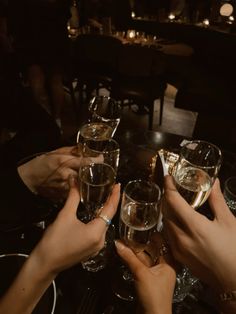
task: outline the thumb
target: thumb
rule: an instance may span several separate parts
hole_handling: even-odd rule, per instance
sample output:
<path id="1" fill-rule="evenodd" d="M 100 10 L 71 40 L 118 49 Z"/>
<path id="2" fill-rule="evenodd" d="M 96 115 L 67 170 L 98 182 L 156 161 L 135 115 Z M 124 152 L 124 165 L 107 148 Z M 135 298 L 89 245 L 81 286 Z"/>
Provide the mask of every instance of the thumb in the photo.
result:
<path id="1" fill-rule="evenodd" d="M 76 214 L 77 209 L 80 202 L 80 195 L 78 187 L 77 178 L 71 175 L 69 178 L 69 182 L 70 190 L 66 201 L 63 209 L 69 211 L 70 211 Z"/>
<path id="2" fill-rule="evenodd" d="M 146 266 L 142 263 L 131 249 L 124 245 L 121 241 L 117 240 L 115 242 L 117 252 L 119 255 L 126 263 L 135 277 L 138 277 L 138 274 L 142 273 L 142 269 L 146 268 Z"/>

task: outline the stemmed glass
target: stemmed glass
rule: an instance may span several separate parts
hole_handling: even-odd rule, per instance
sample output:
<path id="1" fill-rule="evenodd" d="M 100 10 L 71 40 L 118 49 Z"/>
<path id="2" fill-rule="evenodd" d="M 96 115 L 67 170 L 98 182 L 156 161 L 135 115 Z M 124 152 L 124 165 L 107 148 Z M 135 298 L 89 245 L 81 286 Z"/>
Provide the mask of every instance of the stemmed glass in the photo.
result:
<path id="1" fill-rule="evenodd" d="M 108 139 L 112 138 L 112 134 L 113 130 L 109 125 L 101 122 L 90 122 L 92 123 L 87 123 L 83 125 L 80 129 L 77 134 L 77 144 L 83 144 L 91 140 L 97 142 L 97 145 L 99 149 L 99 143 Z"/>
<path id="2" fill-rule="evenodd" d="M 195 140 L 185 143 L 182 147 L 180 151 L 179 157 L 175 165 L 172 173 L 174 178 L 175 184 L 177 189 L 182 196 L 194 209 L 198 209 L 207 199 L 216 178 L 219 172 L 222 160 L 222 153 L 218 147 L 205 141 Z M 186 297 L 193 286 L 198 280 L 194 277 L 191 274 L 187 267 L 183 266 L 181 272 L 177 274 L 177 279 L 173 302 L 181 302 Z"/>
<path id="3" fill-rule="evenodd" d="M 122 241 L 136 253 L 143 251 L 149 243 L 153 232 L 156 231 L 160 210 L 159 202 L 160 204 L 161 192 L 159 186 L 153 182 L 142 180 L 129 181 L 125 187 L 122 196 L 119 225 L 119 234 Z M 133 300 L 134 296 L 134 292 L 132 288 L 132 275 L 124 265 L 122 267 L 122 282 L 118 283 L 115 288 L 115 294 L 122 299 Z"/>
<path id="4" fill-rule="evenodd" d="M 114 169 L 115 173 L 117 173 L 118 165 L 119 165 L 120 149 L 118 142 L 113 139 L 109 139 L 107 140 L 98 142 L 93 140 L 86 141 L 84 144 L 82 152 L 84 158 L 89 158 L 89 159 L 94 161 L 94 163 L 101 161 L 109 165 Z"/>
<path id="5" fill-rule="evenodd" d="M 191 206 L 195 209 L 199 208 L 207 199 L 210 193 L 211 187 L 212 187 L 220 169 L 221 164 L 222 160 L 222 154 L 220 149 L 216 146 L 212 144 L 205 141 L 195 140 L 196 141 L 191 141 L 182 146 L 179 156 L 179 158 L 174 168 L 173 175 L 175 182 L 176 187 L 179 192 Z"/>
<path id="6" fill-rule="evenodd" d="M 115 171 L 110 165 L 102 163 L 94 163 L 82 166 L 79 171 L 79 185 L 81 197 L 81 201 L 85 207 L 85 212 L 78 212 L 78 216 L 82 221 L 86 223 L 95 218 L 99 210 L 103 205 L 110 194 L 116 178 Z M 107 232 L 106 237 L 104 248 L 94 257 L 89 259 L 82 263 L 83 268 L 87 269 L 89 271 L 96 272 L 102 269 L 106 266 L 106 262 L 107 252 L 110 245 L 114 237 L 114 226 L 110 225 Z"/>
<path id="7" fill-rule="evenodd" d="M 90 116 L 89 121 L 92 122 L 102 122 L 108 125 L 112 128 L 112 137 L 113 137 L 120 122 L 121 114 L 121 108 L 117 101 L 116 101 L 110 97 L 106 96 L 95 96 L 90 100 L 88 108 L 89 110 Z"/>

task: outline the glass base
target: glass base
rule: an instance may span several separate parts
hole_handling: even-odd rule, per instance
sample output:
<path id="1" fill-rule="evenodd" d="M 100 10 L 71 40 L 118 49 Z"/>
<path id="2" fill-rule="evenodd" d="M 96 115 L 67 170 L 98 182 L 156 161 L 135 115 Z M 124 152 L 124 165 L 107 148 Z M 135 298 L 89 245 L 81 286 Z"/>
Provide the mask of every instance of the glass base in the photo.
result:
<path id="1" fill-rule="evenodd" d="M 113 292 L 117 297 L 123 300 L 128 301 L 134 301 L 136 298 L 136 293 L 134 284 L 134 280 L 129 270 L 126 266 L 121 266 L 117 272 L 116 271 L 112 286 Z"/>

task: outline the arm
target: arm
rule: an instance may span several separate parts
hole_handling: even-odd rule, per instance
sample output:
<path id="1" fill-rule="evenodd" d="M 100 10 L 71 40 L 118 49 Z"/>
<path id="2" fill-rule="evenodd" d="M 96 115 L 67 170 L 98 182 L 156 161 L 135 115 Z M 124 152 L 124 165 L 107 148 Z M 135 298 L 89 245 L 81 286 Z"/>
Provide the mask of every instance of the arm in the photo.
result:
<path id="1" fill-rule="evenodd" d="M 210 220 L 192 209 L 188 204 L 179 194 L 175 188 L 173 181 L 171 177 L 165 177 L 165 196 L 163 210 L 164 220 L 164 224 L 172 250 L 174 257 L 183 264 L 187 265 L 194 274 L 214 289 L 217 294 L 230 291 L 236 290 L 236 248 L 234 244 L 236 241 L 236 219 L 230 211 L 226 204 L 220 189 L 219 180 L 216 180 L 209 197 L 209 204 L 214 215 L 214 220 Z M 229 313 L 233 313 L 236 309 L 236 302 L 230 302 L 226 301 L 221 304 L 222 309 Z"/>
<path id="2" fill-rule="evenodd" d="M 150 266 L 154 263 L 150 263 L 144 253 L 139 253 L 138 256 L 130 249 L 121 242 L 120 241 L 116 241 L 117 252 L 128 265 L 134 277 L 136 289 L 141 307 L 141 313 L 148 314 L 172 314 L 172 300 L 176 279 L 176 275 L 171 258 L 168 254 L 164 256 L 159 256 L 159 263 L 153 266 Z M 159 236 L 154 243 L 156 248 L 160 250 L 161 244 Z"/>
<path id="3" fill-rule="evenodd" d="M 26 314 L 31 313 L 33 309 L 45 291 L 59 272 L 71 266 L 84 260 L 93 255 L 104 246 L 105 236 L 107 227 L 102 219 L 97 218 L 87 224 L 84 224 L 76 218 L 76 213 L 80 198 L 77 187 L 73 182 L 67 201 L 65 205 L 52 225 L 48 227 L 42 239 L 30 255 L 17 277 L 7 292 L 0 301 L 0 313 L 11 314 Z M 115 214 L 119 200 L 120 190 L 119 185 L 115 185 L 111 195 L 101 211 L 111 219 Z"/>

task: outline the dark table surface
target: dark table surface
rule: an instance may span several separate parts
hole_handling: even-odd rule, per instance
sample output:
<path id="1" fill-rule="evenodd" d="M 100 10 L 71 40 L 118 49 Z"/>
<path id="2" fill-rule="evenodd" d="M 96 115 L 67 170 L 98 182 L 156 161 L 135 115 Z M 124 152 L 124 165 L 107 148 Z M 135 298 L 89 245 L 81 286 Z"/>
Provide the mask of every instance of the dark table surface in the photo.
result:
<path id="1" fill-rule="evenodd" d="M 57 302 L 55 314 L 78 314 L 82 313 L 86 314 L 106 314 L 110 313 L 117 314 L 135 313 L 136 306 L 136 302 L 123 301 L 115 296 L 114 291 L 114 284 L 120 268 L 120 261 L 113 248 L 108 265 L 105 269 L 96 273 L 91 273 L 82 269 L 81 265 L 77 265 L 61 273 L 56 279 L 57 293 Z M 123 188 L 129 180 L 141 178 L 149 178 L 151 169 L 150 165 L 153 157 L 159 149 L 163 148 L 172 151 L 177 152 L 184 137 L 171 134 L 143 130 L 145 131 L 127 131 L 117 132 L 115 138 L 119 142 L 121 149 L 120 165 L 118 172 L 118 180 Z M 0 253 L 12 252 L 29 253 L 40 238 L 44 231 L 37 226 L 32 226 L 23 231 L 17 231 L 5 235 L 1 235 L 0 248 Z M 174 306 L 173 313 L 189 313 L 190 311 L 194 313 L 204 314 L 217 313 L 217 310 L 212 307 L 210 294 L 206 287 L 200 285 L 195 287 L 190 295 L 181 303 Z M 219 176 L 222 182 L 228 177 L 232 175 L 236 175 L 236 154 L 223 151 L 223 162 Z M 117 213 L 112 222 L 117 226 L 119 217 Z"/>

